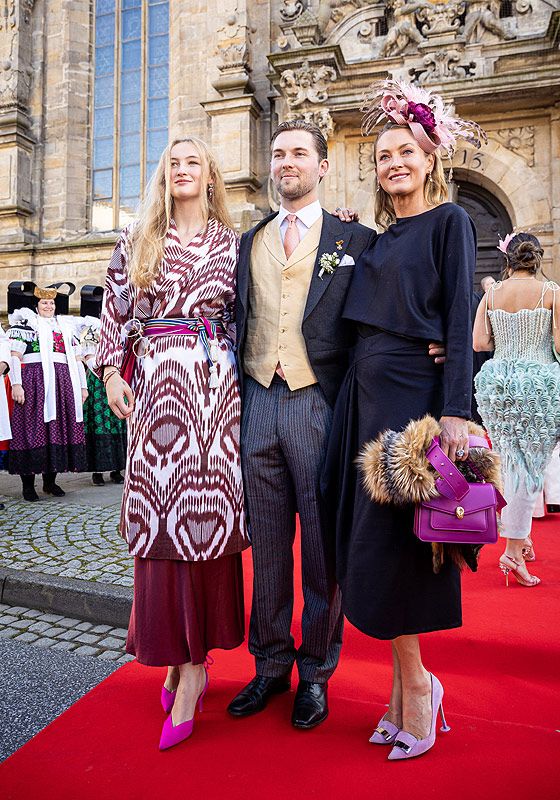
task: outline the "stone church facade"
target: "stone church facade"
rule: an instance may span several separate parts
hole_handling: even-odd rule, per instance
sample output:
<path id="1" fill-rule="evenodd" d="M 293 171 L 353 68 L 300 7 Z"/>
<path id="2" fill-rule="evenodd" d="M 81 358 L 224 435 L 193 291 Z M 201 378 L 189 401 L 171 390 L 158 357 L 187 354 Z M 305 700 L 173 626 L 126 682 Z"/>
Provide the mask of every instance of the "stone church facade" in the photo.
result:
<path id="1" fill-rule="evenodd" d="M 242 231 L 277 205 L 268 177 L 268 149 L 271 130 L 279 121 L 300 117 L 317 122 L 328 136 L 331 169 L 321 188 L 325 208 L 346 205 L 357 209 L 364 223 L 373 225 L 373 139 L 362 137 L 360 106 L 368 85 L 389 75 L 440 91 L 462 117 L 477 120 L 488 132 L 489 142 L 480 151 L 460 144 L 453 162 L 452 196 L 473 215 L 479 235 L 479 273 L 498 273 L 497 237 L 515 228 L 534 231 L 546 247 L 546 273 L 560 281 L 560 0 L 387 0 L 29 0 L 0 0 L 0 311 L 5 308 L 6 288 L 11 281 L 101 283 L 118 229 L 133 216 L 135 204 L 167 139 L 193 132 L 208 142 L 221 163 L 235 220 Z"/>

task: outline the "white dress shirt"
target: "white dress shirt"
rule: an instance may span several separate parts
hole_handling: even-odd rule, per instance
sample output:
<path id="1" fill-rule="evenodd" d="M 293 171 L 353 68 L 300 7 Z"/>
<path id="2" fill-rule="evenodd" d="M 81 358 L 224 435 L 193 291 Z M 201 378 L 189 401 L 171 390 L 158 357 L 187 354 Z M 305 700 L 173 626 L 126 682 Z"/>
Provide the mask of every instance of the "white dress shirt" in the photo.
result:
<path id="1" fill-rule="evenodd" d="M 287 219 L 288 214 L 295 213 L 297 218 L 296 223 L 300 236 L 300 241 L 303 240 L 309 229 L 322 215 L 322 209 L 319 201 L 317 200 L 302 208 L 295 212 L 288 211 L 281 205 L 277 218 L 281 237 L 283 243 L 289 223 Z"/>

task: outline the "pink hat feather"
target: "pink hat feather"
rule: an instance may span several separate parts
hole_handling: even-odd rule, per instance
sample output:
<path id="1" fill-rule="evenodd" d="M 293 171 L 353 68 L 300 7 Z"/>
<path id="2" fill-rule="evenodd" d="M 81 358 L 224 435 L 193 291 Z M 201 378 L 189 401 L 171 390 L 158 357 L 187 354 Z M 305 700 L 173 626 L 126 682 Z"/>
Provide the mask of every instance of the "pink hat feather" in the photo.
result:
<path id="1" fill-rule="evenodd" d="M 451 159 L 455 151 L 457 138 L 462 138 L 478 148 L 487 140 L 486 134 L 478 124 L 469 120 L 462 120 L 453 114 L 451 107 L 446 106 L 442 97 L 423 88 L 400 81 L 388 79 L 373 85 L 367 94 L 361 109 L 364 113 L 362 132 L 367 136 L 383 119 L 391 121 L 398 125 L 408 126 L 419 145 L 428 154 L 440 149 Z"/>

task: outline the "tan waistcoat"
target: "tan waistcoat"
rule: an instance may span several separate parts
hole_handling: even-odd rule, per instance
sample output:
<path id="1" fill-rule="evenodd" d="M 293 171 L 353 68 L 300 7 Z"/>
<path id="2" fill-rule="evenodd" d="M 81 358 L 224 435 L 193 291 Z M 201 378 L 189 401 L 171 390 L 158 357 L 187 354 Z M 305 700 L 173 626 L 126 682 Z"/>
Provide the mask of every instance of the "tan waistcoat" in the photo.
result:
<path id="1" fill-rule="evenodd" d="M 277 364 L 281 365 L 289 387 L 293 391 L 317 382 L 309 361 L 301 328 L 309 288 L 317 255 L 322 226 L 322 215 L 310 228 L 290 257 L 286 259 L 277 219 L 273 219 L 254 236 L 251 253 L 247 331 L 243 361 L 244 371 L 267 388 L 273 379 Z"/>

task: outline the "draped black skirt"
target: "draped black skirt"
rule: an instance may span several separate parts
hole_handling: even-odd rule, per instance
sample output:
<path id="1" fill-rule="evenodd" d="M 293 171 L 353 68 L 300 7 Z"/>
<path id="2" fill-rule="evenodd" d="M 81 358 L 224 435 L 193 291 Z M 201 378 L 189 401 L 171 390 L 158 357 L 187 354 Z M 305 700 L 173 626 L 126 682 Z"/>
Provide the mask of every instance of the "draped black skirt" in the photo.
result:
<path id="1" fill-rule="evenodd" d="M 445 563 L 437 575 L 432 571 L 431 544 L 421 543 L 413 533 L 414 506 L 381 505 L 371 500 L 364 490 L 355 461 L 362 446 L 386 429 L 402 430 L 410 420 L 420 418 L 429 413 L 439 419 L 442 407 L 443 368 L 428 355 L 428 344 L 424 341 L 403 338 L 373 328 L 361 330 L 366 333 L 360 339 L 337 401 L 322 483 L 327 513 L 326 534 L 328 538 L 327 547 L 335 560 L 337 581 L 341 587 L 344 613 L 351 623 L 368 635 L 382 639 L 462 626 L 460 574 L 452 563 Z"/>

